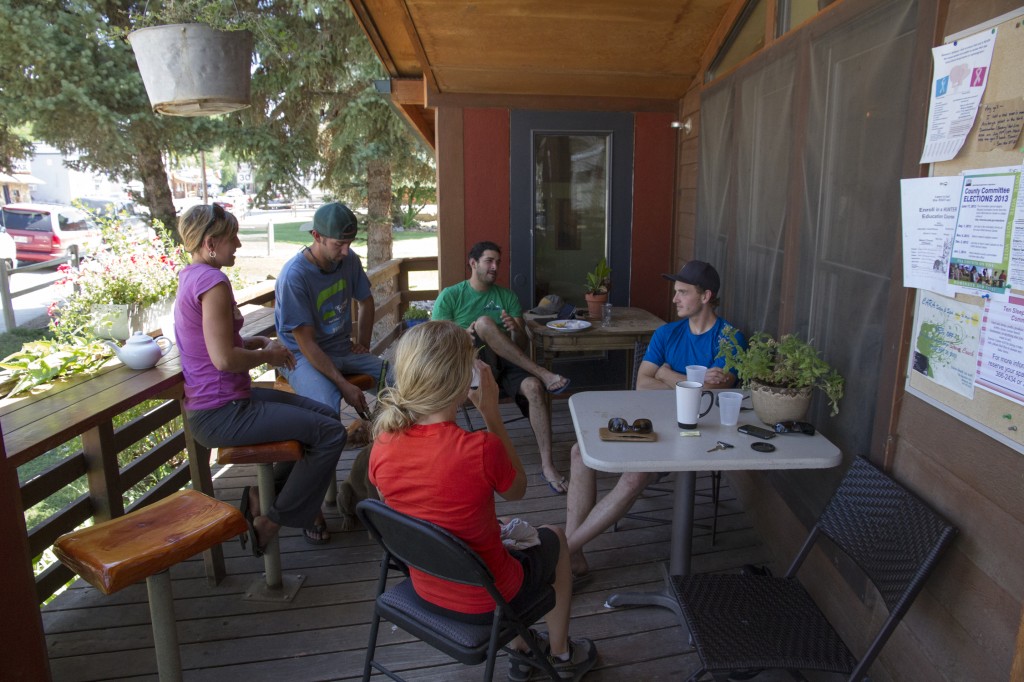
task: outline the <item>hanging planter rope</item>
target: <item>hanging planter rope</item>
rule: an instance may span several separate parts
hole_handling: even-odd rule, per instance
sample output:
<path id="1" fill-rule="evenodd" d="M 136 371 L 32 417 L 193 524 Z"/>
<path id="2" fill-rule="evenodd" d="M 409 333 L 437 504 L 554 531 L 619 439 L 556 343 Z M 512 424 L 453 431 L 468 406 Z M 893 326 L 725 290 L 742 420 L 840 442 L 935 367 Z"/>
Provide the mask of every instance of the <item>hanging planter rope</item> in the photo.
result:
<path id="1" fill-rule="evenodd" d="M 249 31 L 220 31 L 203 24 L 175 24 L 147 27 L 128 34 L 153 110 L 157 113 L 179 116 L 211 116 L 230 112 L 250 106 L 250 85 L 253 36 Z"/>

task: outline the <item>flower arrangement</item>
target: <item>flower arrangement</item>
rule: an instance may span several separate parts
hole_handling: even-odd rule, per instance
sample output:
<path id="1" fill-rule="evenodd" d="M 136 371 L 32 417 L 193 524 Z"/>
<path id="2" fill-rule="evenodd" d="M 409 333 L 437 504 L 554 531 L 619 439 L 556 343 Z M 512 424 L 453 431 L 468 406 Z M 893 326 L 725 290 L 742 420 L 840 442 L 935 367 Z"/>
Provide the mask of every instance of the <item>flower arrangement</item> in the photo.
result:
<path id="1" fill-rule="evenodd" d="M 99 253 L 96 258 L 81 262 L 77 270 L 63 263 L 58 270 L 65 276 L 56 283 L 65 288 L 65 300 L 50 305 L 51 329 L 56 340 L 66 341 L 73 337 L 93 337 L 98 336 L 96 306 L 122 305 L 136 311 L 173 297 L 178 287 L 177 274 L 188 262 L 182 246 L 174 244 L 165 230 L 159 224 L 152 234 L 139 234 L 132 231 L 122 220 L 114 219 L 100 222 L 108 250 Z M 99 320 L 99 326 L 111 324 Z"/>

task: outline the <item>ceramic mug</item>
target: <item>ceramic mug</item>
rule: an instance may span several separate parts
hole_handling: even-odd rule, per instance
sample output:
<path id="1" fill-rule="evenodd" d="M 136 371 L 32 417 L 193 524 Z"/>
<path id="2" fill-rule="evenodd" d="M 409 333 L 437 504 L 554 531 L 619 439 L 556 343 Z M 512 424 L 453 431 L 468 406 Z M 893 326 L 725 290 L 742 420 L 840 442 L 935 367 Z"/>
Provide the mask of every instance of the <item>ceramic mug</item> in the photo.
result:
<path id="1" fill-rule="evenodd" d="M 714 401 L 712 392 L 708 390 L 702 390 L 703 383 L 689 381 L 681 381 L 676 383 L 676 394 L 677 422 L 680 429 L 695 429 L 699 418 L 704 416 L 710 411 Z M 711 398 L 706 409 L 701 410 L 701 404 L 704 394 Z"/>

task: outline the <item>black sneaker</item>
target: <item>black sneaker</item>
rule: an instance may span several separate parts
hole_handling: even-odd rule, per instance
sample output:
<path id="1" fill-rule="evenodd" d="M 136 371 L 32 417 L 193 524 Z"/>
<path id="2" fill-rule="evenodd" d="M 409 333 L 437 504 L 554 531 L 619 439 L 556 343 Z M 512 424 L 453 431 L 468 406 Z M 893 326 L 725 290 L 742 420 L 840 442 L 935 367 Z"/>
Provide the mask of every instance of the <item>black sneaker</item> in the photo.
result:
<path id="1" fill-rule="evenodd" d="M 596 647 L 590 639 L 569 639 L 569 658 L 563 661 L 548 653 L 548 661 L 562 680 L 579 681 L 595 664 L 598 657 Z M 542 668 L 531 653 L 513 652 L 510 656 L 510 666 L 508 676 L 509 682 L 527 682 L 532 679 L 543 680 L 549 679 L 547 672 Z M 549 651 L 548 637 L 546 633 L 535 633 L 543 650 Z"/>

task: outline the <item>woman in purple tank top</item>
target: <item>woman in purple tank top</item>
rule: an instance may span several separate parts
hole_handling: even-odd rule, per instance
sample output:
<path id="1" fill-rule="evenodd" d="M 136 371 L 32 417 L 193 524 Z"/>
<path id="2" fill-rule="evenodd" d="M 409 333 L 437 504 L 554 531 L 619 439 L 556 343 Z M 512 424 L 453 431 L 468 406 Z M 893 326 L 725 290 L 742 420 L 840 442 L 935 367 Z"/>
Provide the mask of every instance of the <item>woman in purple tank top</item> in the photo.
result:
<path id="1" fill-rule="evenodd" d="M 304 457 L 297 462 L 275 464 L 276 500 L 270 509 L 260 510 L 258 494 L 248 486 L 243 489 L 240 504 L 251 530 L 242 539 L 243 548 L 249 541 L 256 557 L 282 526 L 302 528 L 306 541 L 322 545 L 330 539 L 320 506 L 336 469 L 347 436 L 336 411 L 316 401 L 279 390 L 252 388 L 248 370 L 264 364 L 294 368 L 293 354 L 279 342 L 262 336 L 243 338 L 240 334 L 243 320 L 235 301 L 230 281 L 221 268 L 233 266 L 239 243 L 237 218 L 219 206 L 194 205 L 179 218 L 179 232 L 193 262 L 179 273 L 179 290 L 175 305 L 175 333 L 185 380 L 185 413 L 197 441 L 208 447 L 227 447 L 296 439 L 305 445 Z"/>

